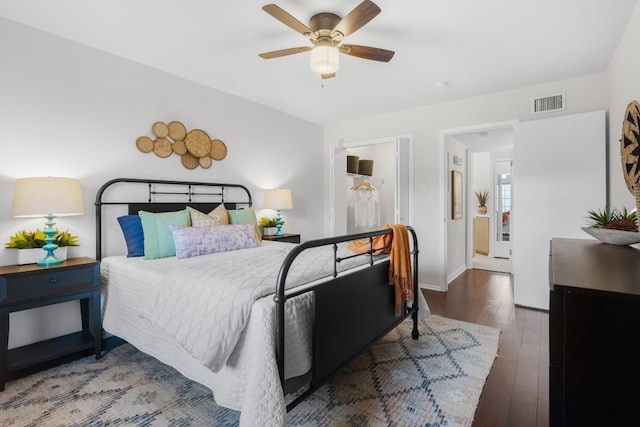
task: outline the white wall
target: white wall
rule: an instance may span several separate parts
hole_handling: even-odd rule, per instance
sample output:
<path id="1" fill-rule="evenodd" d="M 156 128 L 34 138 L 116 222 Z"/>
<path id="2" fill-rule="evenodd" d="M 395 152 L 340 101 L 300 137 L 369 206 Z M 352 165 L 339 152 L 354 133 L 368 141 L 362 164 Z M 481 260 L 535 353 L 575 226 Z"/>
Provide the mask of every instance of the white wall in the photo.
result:
<path id="1" fill-rule="evenodd" d="M 513 231 L 512 246 L 513 250 L 514 304 L 547 310 L 549 306 L 549 245 L 552 238 L 589 238 L 581 229 L 585 224 L 586 213 L 595 206 L 604 205 L 606 197 L 606 128 L 604 110 L 558 117 L 552 119 L 520 123 L 514 129 L 513 170 L 513 217 L 509 220 Z"/>
<path id="2" fill-rule="evenodd" d="M 6 241 L 16 230 L 42 227 L 43 221 L 11 218 L 13 187 L 16 178 L 30 176 L 66 176 L 79 178 L 83 189 L 85 216 L 60 218 L 57 225 L 79 235 L 81 246 L 70 249 L 70 256 L 95 256 L 94 202 L 97 189 L 107 180 L 118 177 L 133 177 L 243 183 L 252 190 L 256 209 L 260 215 L 264 188 L 287 187 L 292 189 L 294 209 L 283 212 L 286 231 L 302 233 L 303 239 L 323 237 L 322 230 L 316 225 L 322 222 L 323 164 L 316 160 L 324 156 L 321 127 L 257 104 L 183 80 L 168 74 L 6 20 L 0 19 L 0 146 L 0 238 Z M 157 121 L 167 121 L 180 120 L 188 129 L 201 128 L 212 137 L 222 139 L 228 148 L 228 156 L 208 169 L 186 170 L 175 155 L 164 159 L 138 151 L 134 143 L 139 136 L 151 135 L 151 125 Z M 79 323 L 75 310 L 53 309 L 12 315 L 10 341 L 12 346 L 74 330 Z M 2 247 L 0 251 L 0 266 L 16 263 L 16 251 Z M 32 335 L 32 329 L 42 328 L 42 335 Z M 122 239 L 117 228 L 111 238 Z M 37 328 L 20 327 L 28 323 Z"/>
<path id="3" fill-rule="evenodd" d="M 448 167 L 447 177 L 448 181 L 446 198 L 449 202 L 447 205 L 447 213 L 446 217 L 447 225 L 447 283 L 454 279 L 466 269 L 466 245 L 467 225 L 469 212 L 468 199 L 468 188 L 467 163 L 466 147 L 454 138 L 447 136 L 446 141 L 446 147 Z M 452 182 L 451 171 L 459 171 L 462 175 L 462 210 L 463 214 L 462 218 L 453 219 L 452 200 L 453 189 Z M 454 162 L 454 157 L 458 157 L 462 160 L 462 164 L 456 165 Z"/>
<path id="4" fill-rule="evenodd" d="M 490 191 L 493 185 L 491 153 L 489 152 L 482 152 L 476 153 L 472 153 L 473 171 L 473 183 L 472 187 L 474 192 L 473 197 L 474 203 L 471 207 L 472 211 L 477 212 L 476 209 L 479 205 L 475 192 Z"/>
<path id="5" fill-rule="evenodd" d="M 432 105 L 371 117 L 325 125 L 324 141 L 327 153 L 330 146 L 337 145 L 342 137 L 345 142 L 377 139 L 391 135 L 413 134 L 414 146 L 414 226 L 420 240 L 420 261 L 419 280 L 421 284 L 444 289 L 446 278 L 443 249 L 444 245 L 441 229 L 445 213 L 445 196 L 443 190 L 445 181 L 444 152 L 440 150 L 440 130 L 519 119 L 523 121 L 596 110 L 608 109 L 603 74 L 595 74 L 567 80 L 560 81 L 441 104 Z M 567 91 L 567 111 L 535 116 L 529 112 L 531 97 L 554 93 L 560 91 Z M 329 209 L 325 207 L 325 230 L 329 230 Z M 329 205 L 329 190 L 328 183 L 325 187 L 325 206 Z M 329 164 L 327 159 L 325 169 L 328 175 Z"/>
<path id="6" fill-rule="evenodd" d="M 626 186 L 620 160 L 620 140 L 622 133 L 622 125 L 624 113 L 628 104 L 634 100 L 640 100 L 640 4 L 639 3 L 629 21 L 621 40 L 616 49 L 606 73 L 606 82 L 609 98 L 609 124 L 608 128 L 609 136 L 609 206 L 620 208 L 625 207 L 630 209 L 635 207 L 635 200 Z"/>

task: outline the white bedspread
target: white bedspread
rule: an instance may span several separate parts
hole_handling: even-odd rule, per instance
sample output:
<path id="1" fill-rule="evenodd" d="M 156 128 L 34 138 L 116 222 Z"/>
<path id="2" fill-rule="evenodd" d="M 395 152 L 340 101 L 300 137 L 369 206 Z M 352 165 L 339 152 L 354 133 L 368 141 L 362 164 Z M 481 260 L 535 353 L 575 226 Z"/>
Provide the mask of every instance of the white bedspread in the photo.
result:
<path id="1" fill-rule="evenodd" d="M 192 355 L 213 371 L 218 372 L 224 365 L 237 343 L 250 315 L 252 306 L 257 299 L 274 292 L 278 273 L 285 257 L 293 246 L 266 245 L 261 248 L 224 253 L 216 257 L 215 262 L 202 262 L 198 259 L 189 263 L 179 260 L 180 268 L 172 269 L 163 275 L 156 292 L 143 307 L 142 314 L 176 340 Z M 322 256 L 319 248 L 304 252 L 294 264 L 290 272 L 293 278 L 286 288 L 314 280 L 331 273 L 332 257 Z"/>
<path id="2" fill-rule="evenodd" d="M 152 307 L 168 306 L 167 303 L 148 302 L 160 298 L 160 294 L 174 295 L 175 302 L 188 308 L 201 304 L 200 297 L 194 293 L 197 286 L 203 287 L 206 280 L 195 273 L 193 277 L 199 284 L 191 286 L 183 282 L 169 284 L 174 269 L 195 268 L 199 264 L 207 265 L 205 274 L 215 274 L 216 270 L 225 271 L 227 275 L 262 284 L 270 294 L 274 291 L 276 279 L 281 263 L 275 258 L 282 257 L 295 246 L 287 243 L 265 242 L 262 247 L 185 259 L 170 258 L 147 260 L 119 256 L 103 258 L 101 266 L 104 302 L 103 326 L 105 330 L 126 340 L 141 350 L 177 369 L 184 375 L 209 387 L 214 392 L 214 398 L 219 405 L 241 411 L 241 426 L 267 425 L 278 426 L 286 424 L 286 406 L 274 355 L 275 305 L 272 295 L 258 297 L 263 291 L 244 291 L 252 298 L 257 298 L 251 305 L 247 320 L 234 322 L 245 323 L 226 361 L 218 372 L 214 372 L 155 323 L 140 315 L 142 308 L 148 304 Z M 309 368 L 309 336 L 312 299 L 296 297 L 296 304 L 287 304 L 285 355 L 285 377 L 289 378 L 306 372 Z M 320 251 L 311 251 L 291 267 L 289 287 L 333 269 L 331 248 L 324 248 Z M 162 321 L 170 327 L 173 318 L 186 330 L 190 321 L 195 328 L 196 317 L 206 317 L 206 308 L 178 322 L 177 317 L 168 316 Z M 244 271 L 232 259 L 237 257 L 254 262 L 268 260 L 268 266 Z M 365 256 L 341 264 L 340 271 L 365 261 Z M 289 331 L 295 331 L 299 336 L 290 338 Z M 191 299 L 188 305 L 178 294 Z M 206 335 L 210 332 L 199 332 L 192 336 Z M 176 311 L 173 316 L 183 316 Z"/>

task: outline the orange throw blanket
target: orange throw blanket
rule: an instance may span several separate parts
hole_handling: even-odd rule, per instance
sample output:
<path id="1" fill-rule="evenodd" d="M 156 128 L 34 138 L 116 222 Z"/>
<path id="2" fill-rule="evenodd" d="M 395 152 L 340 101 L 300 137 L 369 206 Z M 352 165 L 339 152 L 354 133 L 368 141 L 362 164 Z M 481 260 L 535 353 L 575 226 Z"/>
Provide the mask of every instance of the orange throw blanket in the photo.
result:
<path id="1" fill-rule="evenodd" d="M 390 253 L 389 278 L 389 284 L 395 286 L 395 315 L 398 316 L 402 314 L 402 308 L 405 301 L 413 300 L 414 296 L 413 291 L 413 279 L 409 245 L 409 240 L 408 231 L 405 225 L 401 224 L 388 224 L 383 228 L 388 229 L 392 229 L 393 233 L 374 237 L 372 242 L 375 253 Z M 348 244 L 347 248 L 353 252 L 358 253 L 363 253 L 371 249 L 370 244 L 368 240 L 358 240 Z"/>

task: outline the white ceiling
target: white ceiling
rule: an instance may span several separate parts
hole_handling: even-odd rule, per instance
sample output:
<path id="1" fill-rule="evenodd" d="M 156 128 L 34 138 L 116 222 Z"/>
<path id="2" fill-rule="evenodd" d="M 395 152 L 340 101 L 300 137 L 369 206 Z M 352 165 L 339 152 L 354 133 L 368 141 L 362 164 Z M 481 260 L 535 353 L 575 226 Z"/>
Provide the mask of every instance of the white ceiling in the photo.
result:
<path id="1" fill-rule="evenodd" d="M 308 40 L 260 9 L 268 1 L 175 0 L 0 0 L 0 16 L 167 72 L 204 85 L 251 100 L 319 124 L 362 117 L 605 71 L 637 0 L 374 0 L 383 11 L 365 26 L 345 39 L 345 43 L 366 45 L 395 51 L 395 56 L 388 64 L 342 55 L 337 77 L 323 81 L 309 69 L 309 52 L 268 60 L 257 57 L 260 52 L 309 45 Z M 276 4 L 304 23 L 316 12 L 330 12 L 343 16 L 356 6 L 361 0 L 328 0 L 322 1 L 276 0 Z M 448 82 L 444 87 L 436 87 L 436 82 Z"/>

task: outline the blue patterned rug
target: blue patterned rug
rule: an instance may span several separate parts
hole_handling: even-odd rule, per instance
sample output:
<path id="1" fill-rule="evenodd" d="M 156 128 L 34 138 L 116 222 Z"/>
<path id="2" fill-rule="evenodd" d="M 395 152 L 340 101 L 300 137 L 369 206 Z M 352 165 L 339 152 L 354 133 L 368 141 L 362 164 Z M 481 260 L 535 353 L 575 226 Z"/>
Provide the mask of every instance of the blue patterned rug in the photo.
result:
<path id="1" fill-rule="evenodd" d="M 500 332 L 496 329 L 432 315 L 420 323 L 420 340 L 410 339 L 411 322 L 406 321 L 355 361 L 344 371 L 289 413 L 289 426 L 470 426 L 485 381 L 497 353 Z M 7 383 L 5 391 L 0 393 L 0 418 L 3 426 L 237 426 L 240 413 L 217 406 L 207 388 L 187 379 L 171 368 L 125 344 L 111 351 L 98 361 L 91 357 Z"/>

